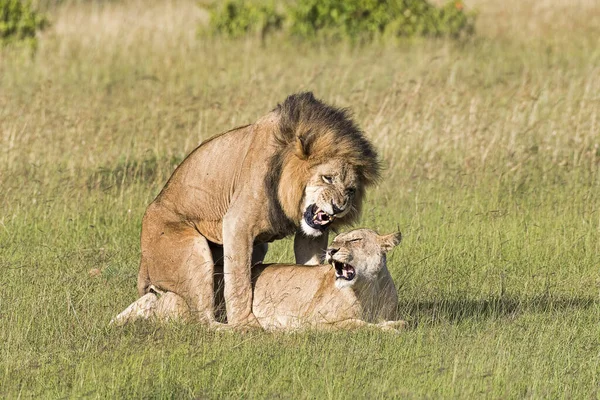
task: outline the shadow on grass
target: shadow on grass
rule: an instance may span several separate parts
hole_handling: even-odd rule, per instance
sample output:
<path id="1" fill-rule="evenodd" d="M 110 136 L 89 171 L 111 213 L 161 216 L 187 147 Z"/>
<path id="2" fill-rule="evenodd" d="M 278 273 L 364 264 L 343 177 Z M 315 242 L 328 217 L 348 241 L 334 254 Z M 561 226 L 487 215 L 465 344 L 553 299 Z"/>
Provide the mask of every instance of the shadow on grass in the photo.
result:
<path id="1" fill-rule="evenodd" d="M 464 320 L 472 320 L 506 318 L 513 318 L 523 313 L 549 313 L 570 310 L 584 310 L 599 306 L 600 302 L 594 297 L 569 297 L 539 296 L 524 298 L 506 296 L 479 300 L 461 299 L 452 299 L 432 301 L 400 301 L 398 308 L 400 317 L 408 320 L 415 325 L 420 323 L 431 324 L 446 322 L 460 322 Z"/>

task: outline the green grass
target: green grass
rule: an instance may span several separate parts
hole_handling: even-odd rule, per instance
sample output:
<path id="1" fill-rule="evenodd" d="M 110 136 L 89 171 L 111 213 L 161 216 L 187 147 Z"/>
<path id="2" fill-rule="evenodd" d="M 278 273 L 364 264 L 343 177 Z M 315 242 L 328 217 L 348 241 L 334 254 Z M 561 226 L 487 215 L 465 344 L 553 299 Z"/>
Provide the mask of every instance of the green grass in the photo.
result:
<path id="1" fill-rule="evenodd" d="M 600 398 L 600 84 L 599 7 L 590 2 L 508 2 L 504 8 L 489 0 L 480 0 L 478 34 L 471 42 L 411 41 L 352 48 L 342 44 L 312 47 L 281 42 L 278 38 L 262 43 L 254 39 L 231 41 L 196 36 L 197 23 L 205 17 L 191 1 L 78 3 L 49 8 L 52 25 L 42 36 L 35 56 L 4 48 L 0 58 L 0 397 L 177 398 L 199 397 L 368 398 Z M 162 187 L 179 161 L 205 137 L 257 119 L 293 91 L 313 90 L 319 98 L 354 109 L 356 119 L 379 148 L 386 166 L 381 184 L 371 191 L 360 224 L 386 233 L 400 227 L 405 239 L 388 260 L 398 288 L 401 312 L 411 327 L 399 337 L 375 331 L 289 334 L 216 334 L 196 325 L 108 327 L 109 320 L 135 299 L 140 225 L 144 209 Z M 274 243 L 267 258 L 272 261 L 292 261 L 291 240 Z M 102 270 L 101 276 L 90 277 L 92 267 Z"/>

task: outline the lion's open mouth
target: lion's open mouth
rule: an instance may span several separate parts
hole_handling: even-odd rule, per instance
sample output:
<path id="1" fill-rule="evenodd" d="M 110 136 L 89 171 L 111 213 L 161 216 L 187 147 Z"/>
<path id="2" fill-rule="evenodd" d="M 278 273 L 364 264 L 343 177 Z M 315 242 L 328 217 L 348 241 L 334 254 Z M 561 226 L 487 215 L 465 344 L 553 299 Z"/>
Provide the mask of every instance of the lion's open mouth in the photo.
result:
<path id="1" fill-rule="evenodd" d="M 308 207 L 304 213 L 304 217 L 305 221 L 311 228 L 316 229 L 323 230 L 333 221 L 335 217 L 322 210 L 315 204 Z"/>
<path id="2" fill-rule="evenodd" d="M 332 263 L 335 269 L 336 279 L 344 279 L 348 281 L 353 280 L 356 276 L 355 268 L 348 264 L 334 260 Z"/>

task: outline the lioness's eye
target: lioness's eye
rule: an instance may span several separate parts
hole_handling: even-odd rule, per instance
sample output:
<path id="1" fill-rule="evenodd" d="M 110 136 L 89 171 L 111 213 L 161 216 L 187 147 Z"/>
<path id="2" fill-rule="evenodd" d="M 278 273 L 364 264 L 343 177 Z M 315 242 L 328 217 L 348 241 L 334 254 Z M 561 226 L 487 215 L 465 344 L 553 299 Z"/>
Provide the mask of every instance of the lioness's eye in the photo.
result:
<path id="1" fill-rule="evenodd" d="M 326 175 L 322 176 L 323 181 L 326 183 L 331 184 L 333 181 L 333 177 L 331 176 L 324 176 Z"/>

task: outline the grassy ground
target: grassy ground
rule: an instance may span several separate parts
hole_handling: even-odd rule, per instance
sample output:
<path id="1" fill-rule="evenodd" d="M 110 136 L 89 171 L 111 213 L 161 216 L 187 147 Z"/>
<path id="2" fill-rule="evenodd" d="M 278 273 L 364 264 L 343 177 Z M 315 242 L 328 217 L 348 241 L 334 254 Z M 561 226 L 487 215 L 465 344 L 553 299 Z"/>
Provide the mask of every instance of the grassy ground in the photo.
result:
<path id="1" fill-rule="evenodd" d="M 0 56 L 0 397 L 102 397 L 178 398 L 197 397 L 372 398 L 600 398 L 600 96 L 600 7 L 595 1 L 473 1 L 480 13 L 477 38 L 468 42 L 421 41 L 352 48 L 342 45 L 303 46 L 276 39 L 262 43 L 254 39 L 232 42 L 196 36 L 196 26 L 206 17 L 191 1 L 86 3 L 49 8 L 53 25 L 43 36 L 35 58 L 4 49 Z M 399 291 L 401 312 L 412 327 L 400 336 L 368 331 L 321 334 L 217 334 L 194 325 L 107 327 L 109 319 L 135 299 L 141 216 L 179 161 L 205 137 L 256 119 L 292 92 L 309 89 L 327 101 L 354 109 L 356 118 L 381 151 L 386 167 L 381 185 L 371 191 L 361 224 L 386 233 L 400 227 L 406 239 L 388 260 Z M 272 245 L 269 261 L 292 261 L 290 240 Z M 93 267 L 102 271 L 98 277 L 88 275 Z"/>

